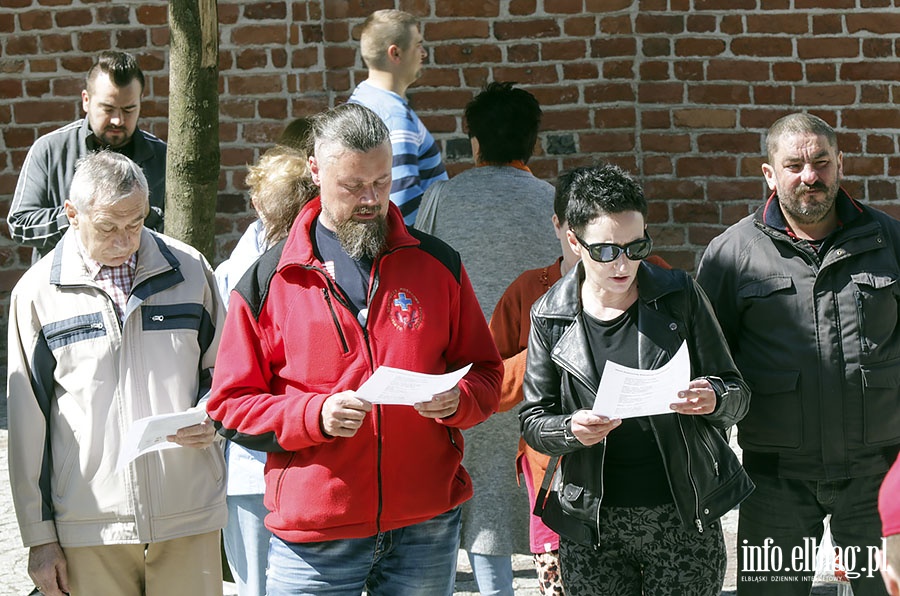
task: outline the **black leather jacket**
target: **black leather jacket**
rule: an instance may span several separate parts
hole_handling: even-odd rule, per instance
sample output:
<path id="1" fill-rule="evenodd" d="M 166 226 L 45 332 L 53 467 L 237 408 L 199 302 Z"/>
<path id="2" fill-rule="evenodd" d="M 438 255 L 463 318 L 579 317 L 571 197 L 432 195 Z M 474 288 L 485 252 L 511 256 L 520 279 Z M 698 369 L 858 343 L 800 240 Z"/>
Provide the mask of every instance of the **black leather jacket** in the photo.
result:
<path id="1" fill-rule="evenodd" d="M 685 339 L 689 347 L 693 378 L 704 377 L 711 381 L 718 397 L 715 412 L 700 417 L 672 413 L 648 418 L 662 455 L 674 501 L 684 526 L 702 533 L 706 527 L 743 500 L 754 487 L 725 438 L 725 429 L 739 421 L 749 408 L 749 391 L 728 352 L 726 343 L 707 298 L 697 284 L 685 272 L 664 269 L 643 262 L 637 276 L 639 290 L 638 323 L 639 367 L 646 370 L 658 368 L 672 357 Z M 533 305 L 524 387 L 525 403 L 519 414 L 524 438 L 535 450 L 552 455 L 562 455 L 562 472 L 556 487 L 562 512 L 583 522 L 595 544 L 599 541 L 598 515 L 603 495 L 603 467 L 605 441 L 587 448 L 571 434 L 571 417 L 575 410 L 592 408 L 600 377 L 594 365 L 583 324 L 580 291 L 584 276 L 581 262 Z"/>

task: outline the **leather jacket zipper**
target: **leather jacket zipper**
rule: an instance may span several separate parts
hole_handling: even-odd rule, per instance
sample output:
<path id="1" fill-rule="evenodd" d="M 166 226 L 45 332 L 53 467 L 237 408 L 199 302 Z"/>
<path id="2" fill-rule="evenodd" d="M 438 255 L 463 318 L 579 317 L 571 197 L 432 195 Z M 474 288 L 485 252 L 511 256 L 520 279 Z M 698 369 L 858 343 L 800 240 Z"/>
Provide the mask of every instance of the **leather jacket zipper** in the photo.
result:
<path id="1" fill-rule="evenodd" d="M 714 454 L 712 449 L 705 438 L 705 434 L 700 427 L 700 423 L 694 418 L 694 422 L 698 436 L 702 444 L 709 455 L 716 476 L 719 476 L 719 467 L 718 462 Z"/>
<path id="2" fill-rule="evenodd" d="M 600 510 L 605 490 L 604 473 L 603 475 L 605 461 L 606 447 L 606 438 L 603 439 L 604 447 L 601 457 L 600 474 L 600 493 L 598 500 L 596 520 L 596 524 L 598 543 L 599 545 L 600 535 Z"/>
<path id="3" fill-rule="evenodd" d="M 702 534 L 704 530 L 702 522 L 700 518 L 699 503 L 699 495 L 697 487 L 692 474 L 692 462 L 690 450 L 683 427 L 680 415 L 677 419 L 679 427 L 686 450 L 687 459 L 688 475 L 694 495 L 695 503 L 695 517 L 694 522 L 698 532 Z"/>

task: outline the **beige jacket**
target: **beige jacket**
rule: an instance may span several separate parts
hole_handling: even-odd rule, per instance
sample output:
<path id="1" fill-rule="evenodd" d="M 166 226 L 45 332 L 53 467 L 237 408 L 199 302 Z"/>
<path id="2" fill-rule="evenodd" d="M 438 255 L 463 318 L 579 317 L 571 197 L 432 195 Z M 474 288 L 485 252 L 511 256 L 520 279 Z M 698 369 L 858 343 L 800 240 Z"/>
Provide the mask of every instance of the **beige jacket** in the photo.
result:
<path id="1" fill-rule="evenodd" d="M 75 232 L 69 229 L 55 249 L 25 273 L 11 294 L 8 352 L 9 469 L 15 508 L 25 547 L 57 541 L 64 547 L 153 542 L 214 531 L 225 526 L 225 466 L 219 443 L 202 450 L 178 447 L 140 456 L 119 474 L 115 469 L 122 441 L 132 422 L 145 416 L 182 411 L 196 405 L 208 392 L 224 316 L 211 268 L 201 254 L 191 247 L 145 229 L 142 233 L 134 285 L 121 326 L 112 301 L 91 279 L 76 246 Z"/>

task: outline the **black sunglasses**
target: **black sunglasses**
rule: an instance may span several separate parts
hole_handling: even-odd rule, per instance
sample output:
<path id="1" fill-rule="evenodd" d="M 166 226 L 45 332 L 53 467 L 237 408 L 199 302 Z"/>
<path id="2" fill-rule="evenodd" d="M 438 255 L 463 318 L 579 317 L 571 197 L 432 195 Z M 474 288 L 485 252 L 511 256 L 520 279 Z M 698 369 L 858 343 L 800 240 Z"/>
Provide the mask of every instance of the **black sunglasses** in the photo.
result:
<path id="1" fill-rule="evenodd" d="M 593 260 L 602 263 L 608 263 L 616 260 L 624 252 L 627 258 L 635 261 L 642 260 L 648 257 L 652 248 L 652 241 L 645 229 L 645 233 L 643 238 L 633 241 L 623 246 L 611 243 L 602 243 L 588 244 L 576 234 L 575 236 L 578 241 L 588 252 Z"/>

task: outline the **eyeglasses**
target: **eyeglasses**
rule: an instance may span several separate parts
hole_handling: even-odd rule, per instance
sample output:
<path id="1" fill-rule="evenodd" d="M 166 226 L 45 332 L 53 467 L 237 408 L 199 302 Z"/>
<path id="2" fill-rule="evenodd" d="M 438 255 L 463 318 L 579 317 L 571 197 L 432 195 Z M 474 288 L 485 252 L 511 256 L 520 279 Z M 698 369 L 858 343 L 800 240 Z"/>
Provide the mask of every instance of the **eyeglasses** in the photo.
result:
<path id="1" fill-rule="evenodd" d="M 578 241 L 588 252 L 593 260 L 602 263 L 607 263 L 615 261 L 623 252 L 628 259 L 636 261 L 646 259 L 649 255 L 652 248 L 652 241 L 645 230 L 644 238 L 633 241 L 623 246 L 611 243 L 602 243 L 588 244 L 576 234 L 575 236 Z"/>

